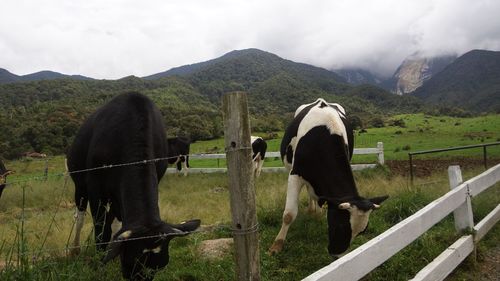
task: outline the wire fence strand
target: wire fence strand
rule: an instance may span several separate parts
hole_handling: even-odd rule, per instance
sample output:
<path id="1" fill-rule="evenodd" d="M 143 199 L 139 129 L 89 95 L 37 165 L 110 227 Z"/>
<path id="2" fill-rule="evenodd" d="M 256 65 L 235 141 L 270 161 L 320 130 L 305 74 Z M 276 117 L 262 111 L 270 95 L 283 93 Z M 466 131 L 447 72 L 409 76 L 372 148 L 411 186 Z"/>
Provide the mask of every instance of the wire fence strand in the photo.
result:
<path id="1" fill-rule="evenodd" d="M 113 164 L 105 164 L 101 166 L 78 170 L 70 171 L 59 172 L 50 174 L 39 175 L 35 176 L 14 181 L 6 182 L 5 186 L 17 185 L 22 184 L 28 182 L 46 180 L 49 178 L 57 178 L 67 176 L 74 174 L 90 172 L 106 169 L 116 168 L 135 165 L 145 165 L 150 163 L 154 163 L 162 161 L 167 161 L 171 159 L 176 159 L 180 157 L 192 156 L 194 154 L 186 154 L 188 155 L 183 155 L 166 157 L 142 160 L 125 163 Z"/>
<path id="2" fill-rule="evenodd" d="M 13 263 L 14 256 L 18 258 L 15 263 L 19 263 L 23 258 L 30 257 L 34 259 L 41 257 L 44 254 L 70 253 L 72 250 L 85 248 L 103 246 L 107 246 L 118 243 L 157 238 L 158 239 L 163 239 L 170 236 L 178 236 L 178 233 L 162 234 L 129 238 L 125 240 L 116 240 L 94 243 L 88 238 L 86 243 L 79 246 L 70 246 L 69 243 L 73 234 L 73 230 L 75 226 L 75 219 L 73 222 L 65 247 L 43 248 L 46 244 L 48 236 L 55 222 L 55 218 L 60 210 L 58 203 L 56 209 L 52 215 L 51 221 L 47 229 L 41 245 L 30 250 L 25 247 L 25 239 L 27 234 L 38 234 L 38 231 L 33 231 L 25 230 L 23 225 L 22 230 L 17 229 L 15 238 L 11 243 L 10 249 L 8 249 L 10 243 L 5 238 L 0 244 L 0 249 L 8 251 L 7 256 L 6 265 Z M 145 165 L 162 161 L 167 161 L 171 159 L 176 159 L 181 157 L 192 156 L 196 154 L 182 155 L 149 159 L 117 164 L 106 164 L 101 166 L 78 170 L 50 173 L 43 174 L 4 183 L 6 187 L 17 185 L 25 186 L 27 182 L 40 181 L 45 181 L 49 179 L 60 178 L 64 177 L 65 180 L 59 202 L 61 202 L 64 195 L 67 191 L 67 185 L 70 175 L 75 174 L 136 165 Z M 30 161 L 44 162 L 48 163 L 48 160 L 57 159 L 53 157 L 54 158 L 34 159 Z M 19 220 L 22 225 L 25 220 L 24 215 L 25 209 L 23 206 L 22 214 Z M 204 232 L 204 230 L 196 230 L 188 233 L 193 233 Z M 93 224 L 89 236 L 95 231 Z M 230 229 L 229 225 L 224 227 Z M 20 244 L 23 246 L 19 249 Z"/>

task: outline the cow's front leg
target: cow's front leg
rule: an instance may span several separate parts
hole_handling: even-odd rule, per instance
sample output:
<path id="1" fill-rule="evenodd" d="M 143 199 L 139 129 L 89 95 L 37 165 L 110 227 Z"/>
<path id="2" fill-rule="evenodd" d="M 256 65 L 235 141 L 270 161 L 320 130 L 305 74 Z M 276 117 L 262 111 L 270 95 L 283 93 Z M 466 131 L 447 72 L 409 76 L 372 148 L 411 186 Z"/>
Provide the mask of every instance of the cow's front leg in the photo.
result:
<path id="1" fill-rule="evenodd" d="M 271 254 L 279 253 L 282 250 L 287 233 L 290 226 L 297 216 L 298 210 L 299 195 L 303 183 L 300 177 L 296 175 L 289 175 L 288 180 L 287 194 L 285 210 L 284 209 L 282 224 L 280 231 L 277 236 L 272 246 L 270 247 L 269 252 Z"/>
<path id="2" fill-rule="evenodd" d="M 183 166 L 184 174 L 185 178 L 188 174 L 188 172 L 189 166 L 188 168 L 188 164 L 187 160 L 188 162 L 187 155 L 184 162 L 183 160 Z"/>
<path id="3" fill-rule="evenodd" d="M 111 224 L 114 217 L 107 210 L 107 203 L 103 204 L 101 200 L 97 200 L 93 201 L 91 199 L 90 205 L 94 223 L 94 230 L 96 249 L 104 251 L 106 248 L 107 244 L 110 240 L 111 236 Z"/>

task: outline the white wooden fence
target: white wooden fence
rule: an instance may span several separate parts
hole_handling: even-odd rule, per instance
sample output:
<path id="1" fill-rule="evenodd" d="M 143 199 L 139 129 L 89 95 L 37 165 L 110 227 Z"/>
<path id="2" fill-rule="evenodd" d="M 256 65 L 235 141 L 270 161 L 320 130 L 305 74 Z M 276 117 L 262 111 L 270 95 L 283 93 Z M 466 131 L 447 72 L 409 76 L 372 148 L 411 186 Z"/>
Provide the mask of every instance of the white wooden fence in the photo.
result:
<path id="1" fill-rule="evenodd" d="M 378 142 L 377 147 L 373 148 L 355 148 L 353 152 L 354 155 L 377 154 L 377 160 L 378 164 L 382 165 L 384 164 L 384 150 L 382 142 Z M 225 168 L 190 168 L 188 173 L 222 173 L 228 170 Z M 190 159 L 226 159 L 226 154 L 222 153 L 217 154 L 194 154 L 190 155 Z M 353 164 L 351 166 L 353 170 L 360 170 L 368 168 L 374 168 L 377 164 Z M 285 172 L 287 171 L 285 167 L 263 167 L 262 172 Z M 272 158 L 281 157 L 280 152 L 267 152 L 264 158 Z M 168 168 L 166 173 L 176 173 L 176 168 Z"/>
<path id="2" fill-rule="evenodd" d="M 500 163 L 483 173 L 463 183 L 459 166 L 449 166 L 450 186 L 452 190 L 443 196 L 435 200 L 416 213 L 395 225 L 383 233 L 357 248 L 334 262 L 302 280 L 308 281 L 317 280 L 358 280 L 384 262 L 416 239 L 453 211 L 457 230 L 473 229 L 473 234 L 463 236 L 419 272 L 412 280 L 442 280 L 458 266 L 474 249 L 474 245 L 500 220 L 500 204 L 480 222 L 474 225 L 472 216 L 471 199 L 483 191 L 497 183 L 500 179 Z"/>

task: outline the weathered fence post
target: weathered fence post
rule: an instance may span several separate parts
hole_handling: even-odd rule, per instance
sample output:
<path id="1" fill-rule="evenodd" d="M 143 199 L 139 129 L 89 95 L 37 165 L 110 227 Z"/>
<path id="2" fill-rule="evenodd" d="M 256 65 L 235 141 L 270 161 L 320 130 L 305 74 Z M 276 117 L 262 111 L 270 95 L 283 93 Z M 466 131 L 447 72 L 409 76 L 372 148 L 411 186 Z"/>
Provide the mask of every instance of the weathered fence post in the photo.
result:
<path id="1" fill-rule="evenodd" d="M 487 147 L 485 146 L 483 146 L 483 158 L 484 168 L 487 169 Z"/>
<path id="2" fill-rule="evenodd" d="M 413 186 L 413 178 L 414 178 L 413 174 L 413 170 L 412 155 L 411 153 L 408 153 L 409 157 L 409 162 L 410 178 L 411 186 Z"/>
<path id="3" fill-rule="evenodd" d="M 48 177 L 48 171 L 49 167 L 48 160 L 45 160 L 44 176 L 44 180 L 47 181 Z"/>
<path id="4" fill-rule="evenodd" d="M 230 202 L 232 217 L 232 225 L 234 238 L 236 261 L 237 280 L 260 280 L 260 264 L 258 234 L 258 226 L 255 203 L 255 197 L 254 180 L 252 176 L 252 150 L 250 142 L 250 128 L 246 94 L 242 92 L 227 93 L 223 97 L 223 110 L 225 142 L 230 195 Z"/>
<path id="5" fill-rule="evenodd" d="M 383 142 L 377 142 L 377 149 L 379 150 L 378 155 L 378 161 L 380 165 L 384 165 L 384 151 Z"/>
<path id="6" fill-rule="evenodd" d="M 457 231 L 471 230 L 474 226 L 473 218 L 473 214 L 471 204 L 471 200 L 470 196 L 466 196 L 466 201 L 456 209 L 455 209 L 454 213 L 455 227 Z M 448 170 L 450 189 L 454 189 L 462 183 L 462 176 L 460 166 L 454 165 L 456 166 L 449 166 Z"/>

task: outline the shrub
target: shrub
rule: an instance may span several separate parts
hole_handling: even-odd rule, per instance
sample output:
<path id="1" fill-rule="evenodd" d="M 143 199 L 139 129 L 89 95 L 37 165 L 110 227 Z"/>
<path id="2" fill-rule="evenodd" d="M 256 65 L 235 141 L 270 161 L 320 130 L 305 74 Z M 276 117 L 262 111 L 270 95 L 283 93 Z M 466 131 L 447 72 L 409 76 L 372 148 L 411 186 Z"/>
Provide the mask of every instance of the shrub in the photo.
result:
<path id="1" fill-rule="evenodd" d="M 370 125 L 373 127 L 377 128 L 381 128 L 385 126 L 384 121 L 383 122 L 382 118 L 379 117 L 375 117 L 370 120 Z"/>
<path id="2" fill-rule="evenodd" d="M 403 119 L 395 119 L 397 120 L 393 120 L 391 124 L 393 126 L 401 127 L 402 128 L 406 128 L 406 125 Z"/>
<path id="3" fill-rule="evenodd" d="M 354 115 L 348 117 L 348 120 L 352 128 L 355 130 L 363 127 L 363 124 L 361 120 L 358 116 Z"/>
<path id="4" fill-rule="evenodd" d="M 406 145 L 402 147 L 402 151 L 403 150 L 407 151 L 411 149 L 410 145 Z"/>

